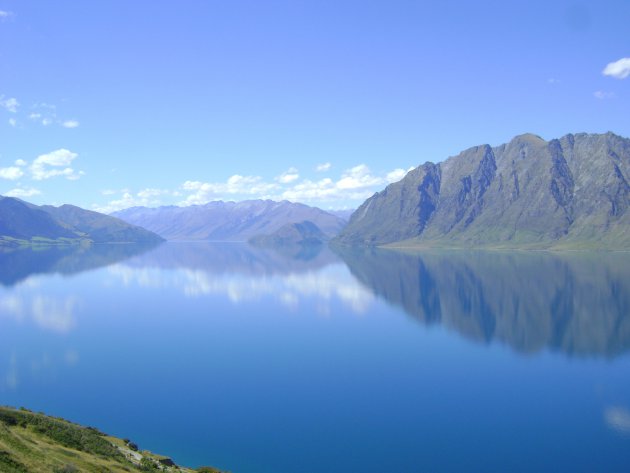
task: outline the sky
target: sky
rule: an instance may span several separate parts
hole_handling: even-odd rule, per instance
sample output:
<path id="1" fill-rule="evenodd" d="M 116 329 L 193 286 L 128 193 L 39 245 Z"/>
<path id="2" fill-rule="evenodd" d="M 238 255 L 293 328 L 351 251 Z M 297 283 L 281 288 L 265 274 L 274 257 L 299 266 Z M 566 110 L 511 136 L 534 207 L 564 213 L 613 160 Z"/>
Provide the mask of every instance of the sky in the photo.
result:
<path id="1" fill-rule="evenodd" d="M 363 200 L 426 161 L 438 162 L 478 144 L 499 145 L 524 132 L 550 139 L 577 132 L 603 133 L 609 131 L 630 138 L 630 0 L 587 2 L 564 1 L 430 2 L 402 0 L 223 1 L 215 0 L 146 1 L 0 0 L 0 193 L 40 204 L 71 204 L 105 212 L 138 205 L 192 205 L 216 200 L 285 199 L 331 209 L 356 208 Z"/>

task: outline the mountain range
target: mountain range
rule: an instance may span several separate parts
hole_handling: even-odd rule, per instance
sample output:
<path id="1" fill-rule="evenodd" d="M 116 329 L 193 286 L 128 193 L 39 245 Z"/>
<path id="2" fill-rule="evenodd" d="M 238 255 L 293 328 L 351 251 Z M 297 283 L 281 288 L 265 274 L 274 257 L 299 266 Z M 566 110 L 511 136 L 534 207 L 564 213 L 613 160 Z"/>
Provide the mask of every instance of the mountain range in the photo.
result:
<path id="1" fill-rule="evenodd" d="M 538 136 L 530 134 L 521 135 L 498 147 L 483 145 L 471 148 L 438 164 L 428 162 L 412 170 L 400 181 L 392 184 L 365 201 L 353 214 L 348 224 L 336 239 L 336 243 L 344 245 L 390 245 L 408 247 L 436 246 L 449 247 L 571 248 L 630 248 L 630 140 L 611 133 L 601 134 L 581 133 L 547 141 Z"/>
<path id="2" fill-rule="evenodd" d="M 319 209 L 302 204 L 285 201 L 278 202 L 269 200 L 249 200 L 238 202 L 229 202 L 217 201 L 206 204 L 183 207 L 173 206 L 165 206 L 156 208 L 134 207 L 110 214 L 131 224 L 140 226 L 154 232 L 168 240 L 245 241 L 263 235 L 272 235 L 286 225 L 305 221 L 309 221 L 328 237 L 336 236 L 346 223 L 345 219 Z"/>
<path id="3" fill-rule="evenodd" d="M 37 243 L 64 243 L 81 242 L 104 243 L 153 243 L 163 241 L 158 235 L 139 227 L 127 223 L 116 218 L 70 205 L 63 205 L 59 207 L 48 206 L 37 206 L 12 197 L 0 197 L 0 246 L 15 246 L 20 244 Z"/>

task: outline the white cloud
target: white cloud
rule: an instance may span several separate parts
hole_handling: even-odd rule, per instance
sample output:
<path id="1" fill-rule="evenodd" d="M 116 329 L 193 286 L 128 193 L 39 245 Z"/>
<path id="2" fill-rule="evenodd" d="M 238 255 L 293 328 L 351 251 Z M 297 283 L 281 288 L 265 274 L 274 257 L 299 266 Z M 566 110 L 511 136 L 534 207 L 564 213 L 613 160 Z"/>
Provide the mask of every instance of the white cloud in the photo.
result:
<path id="1" fill-rule="evenodd" d="M 0 21 L 3 20 L 7 19 L 13 16 L 13 13 L 8 11 L 0 10 Z"/>
<path id="2" fill-rule="evenodd" d="M 27 162 L 21 159 L 17 159 L 15 162 L 15 165 L 18 166 L 23 167 L 27 165 Z"/>
<path id="3" fill-rule="evenodd" d="M 547 83 L 552 85 L 559 84 L 561 81 L 559 79 L 553 78 L 549 78 L 547 81 Z"/>
<path id="4" fill-rule="evenodd" d="M 612 62 L 607 65 L 602 72 L 603 75 L 612 77 L 618 79 L 624 79 L 630 76 L 630 57 L 617 60 L 619 61 Z"/>
<path id="5" fill-rule="evenodd" d="M 341 179 L 335 185 L 340 189 L 345 190 L 360 189 L 382 184 L 383 180 L 380 178 L 372 175 L 368 166 L 363 163 L 344 172 Z"/>
<path id="6" fill-rule="evenodd" d="M 42 117 L 41 113 L 40 113 L 32 112 L 34 113 L 30 113 L 28 117 L 32 120 L 38 120 Z"/>
<path id="7" fill-rule="evenodd" d="M 0 96 L 0 107 L 1 107 L 8 111 L 12 113 L 17 113 L 20 104 L 19 103 L 16 98 L 10 97 L 12 98 L 6 98 L 5 100 L 4 95 Z"/>
<path id="8" fill-rule="evenodd" d="M 315 169 L 318 172 L 324 172 L 330 170 L 332 166 L 330 162 L 325 162 L 327 163 L 322 163 L 317 165 Z"/>
<path id="9" fill-rule="evenodd" d="M 18 167 L 15 167 L 11 166 L 13 167 L 1 168 L 0 169 L 0 179 L 15 180 L 19 179 L 20 178 L 24 175 L 23 171 Z"/>
<path id="10" fill-rule="evenodd" d="M 317 202 L 337 200 L 363 200 L 369 197 L 375 192 L 375 188 L 383 185 L 387 183 L 385 178 L 372 175 L 370 169 L 365 164 L 361 164 L 345 171 L 339 180 L 335 181 L 329 178 L 325 178 L 317 181 L 304 180 L 283 192 L 281 198 L 293 201 Z"/>
<path id="11" fill-rule="evenodd" d="M 259 176 L 244 176 L 236 174 L 232 176 L 224 183 L 209 183 L 197 181 L 186 181 L 182 186 L 182 190 L 195 192 L 186 198 L 187 199 L 180 204 L 185 205 L 201 205 L 220 198 L 224 196 L 230 196 L 239 195 L 263 197 L 270 192 L 278 188 L 278 184 L 274 183 L 267 183 Z"/>
<path id="12" fill-rule="evenodd" d="M 151 188 L 147 188 L 137 193 L 137 196 L 141 199 L 149 199 L 164 195 L 170 194 L 170 191 L 161 189 Z"/>
<path id="13" fill-rule="evenodd" d="M 26 198 L 41 194 L 41 191 L 34 188 L 15 188 L 3 194 L 9 197 Z"/>
<path id="14" fill-rule="evenodd" d="M 593 93 L 594 97 L 600 100 L 615 98 L 615 94 L 612 92 L 610 92 L 598 90 Z"/>
<path id="15" fill-rule="evenodd" d="M 135 195 L 127 189 L 118 190 L 105 190 L 100 193 L 107 196 L 122 193 L 121 198 L 113 200 L 103 206 L 95 205 L 92 206 L 93 210 L 107 214 L 127 208 L 140 206 L 151 207 L 162 205 L 161 196 L 168 195 L 173 195 L 173 192 L 165 189 L 147 188 L 136 193 Z"/>
<path id="16" fill-rule="evenodd" d="M 42 119 L 41 124 L 44 126 L 48 126 L 52 124 L 53 122 L 54 121 L 50 118 L 47 117 Z"/>
<path id="17" fill-rule="evenodd" d="M 62 176 L 69 180 L 78 180 L 84 172 L 77 172 L 69 166 L 79 155 L 66 149 L 59 149 L 49 153 L 38 156 L 30 167 L 31 172 L 34 180 L 44 180 L 59 176 Z"/>
<path id="18" fill-rule="evenodd" d="M 285 172 L 276 178 L 276 180 L 282 184 L 288 184 L 295 181 L 299 179 L 299 174 L 297 169 L 293 167 L 291 167 Z"/>
<path id="19" fill-rule="evenodd" d="M 65 128 L 67 128 L 71 129 L 76 128 L 79 126 L 79 122 L 76 120 L 67 120 L 61 123 L 61 125 Z"/>
<path id="20" fill-rule="evenodd" d="M 399 168 L 387 173 L 386 178 L 389 184 L 395 182 L 399 181 L 406 176 L 407 173 L 413 169 L 413 167 L 410 167 L 410 168 L 406 170 Z"/>
<path id="21" fill-rule="evenodd" d="M 9 125 L 13 126 L 11 127 L 16 127 L 17 125 L 17 120 L 14 118 L 10 118 L 8 121 Z"/>
<path id="22" fill-rule="evenodd" d="M 126 208 L 138 206 L 150 207 L 175 203 L 174 197 L 184 196 L 177 203 L 182 206 L 195 205 L 203 205 L 216 200 L 270 199 L 278 201 L 285 200 L 308 203 L 321 206 L 325 205 L 346 208 L 354 206 L 372 195 L 388 184 L 402 179 L 410 169 L 395 169 L 382 175 L 375 175 L 364 163 L 345 170 L 337 180 L 327 177 L 318 180 L 300 179 L 297 170 L 293 168 L 278 176 L 271 183 L 260 176 L 247 176 L 235 174 L 223 182 L 205 182 L 197 180 L 187 180 L 176 190 L 154 189 L 150 188 L 134 193 L 126 189 L 116 190 L 106 189 L 100 193 L 106 196 L 121 194 L 120 198 L 111 201 L 104 205 L 96 204 L 91 207 L 100 212 L 109 213 Z M 161 201 L 164 196 L 169 197 L 165 203 Z"/>

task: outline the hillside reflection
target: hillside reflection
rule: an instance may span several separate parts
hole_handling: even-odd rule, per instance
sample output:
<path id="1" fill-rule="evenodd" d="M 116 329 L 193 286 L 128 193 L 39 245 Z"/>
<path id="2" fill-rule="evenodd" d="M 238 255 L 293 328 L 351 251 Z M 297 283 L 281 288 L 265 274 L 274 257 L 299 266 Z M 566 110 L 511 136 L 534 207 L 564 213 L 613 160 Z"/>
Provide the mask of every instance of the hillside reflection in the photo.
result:
<path id="1" fill-rule="evenodd" d="M 427 325 L 439 324 L 479 343 L 503 342 L 520 352 L 534 352 L 545 348 L 571 355 L 613 357 L 630 349 L 630 255 L 623 253 L 470 252 L 459 251 L 412 254 L 380 249 L 350 250 L 336 250 L 349 267 L 353 275 L 376 295 L 403 309 L 410 315 Z"/>
<path id="2" fill-rule="evenodd" d="M 13 249 L 0 249 L 0 285 L 10 287 L 15 285 L 27 279 L 32 275 L 47 274 L 54 274 L 71 275 L 113 264 L 143 253 L 160 245 L 159 244 L 100 244 L 88 246 L 76 245 L 29 247 Z"/>

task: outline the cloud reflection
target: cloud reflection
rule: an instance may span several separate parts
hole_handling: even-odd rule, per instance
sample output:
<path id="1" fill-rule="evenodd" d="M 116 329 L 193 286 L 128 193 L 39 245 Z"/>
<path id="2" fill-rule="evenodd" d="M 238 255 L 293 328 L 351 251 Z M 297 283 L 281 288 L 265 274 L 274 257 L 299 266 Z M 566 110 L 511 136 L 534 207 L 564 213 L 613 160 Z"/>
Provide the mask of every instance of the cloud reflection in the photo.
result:
<path id="1" fill-rule="evenodd" d="M 604 418 L 607 425 L 612 429 L 618 432 L 626 434 L 630 434 L 630 410 L 624 407 L 620 406 L 612 406 L 605 409 L 604 414 Z"/>
<path id="2" fill-rule="evenodd" d="M 61 298 L 41 295 L 37 294 L 34 295 L 22 296 L 14 294 L 8 296 L 0 297 L 0 317 L 11 318 L 18 322 L 22 322 L 27 319 L 31 320 L 40 328 L 50 331 L 63 334 L 69 333 L 76 325 L 75 311 L 78 299 L 73 296 L 69 296 Z"/>
<path id="3" fill-rule="evenodd" d="M 138 268 L 120 264 L 109 268 L 109 273 L 120 279 L 125 286 L 135 285 L 147 288 L 176 288 L 187 297 L 201 297 L 211 295 L 223 295 L 235 304 L 260 300 L 266 297 L 271 297 L 287 307 L 294 310 L 308 297 L 310 305 L 313 298 L 318 299 L 317 305 L 321 313 L 330 313 L 328 305 L 336 299 L 357 314 L 365 313 L 374 299 L 372 293 L 357 282 L 346 269 L 344 265 L 336 264 L 306 272 L 290 272 L 286 274 L 242 274 L 225 272 L 218 274 L 209 270 L 177 268 L 166 270 L 148 267 Z"/>

